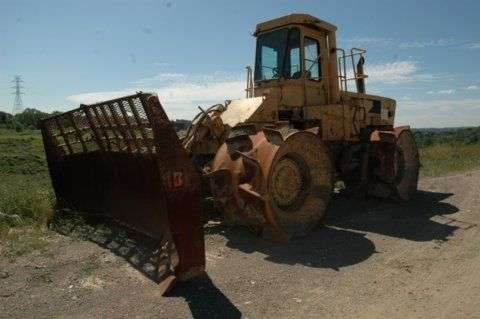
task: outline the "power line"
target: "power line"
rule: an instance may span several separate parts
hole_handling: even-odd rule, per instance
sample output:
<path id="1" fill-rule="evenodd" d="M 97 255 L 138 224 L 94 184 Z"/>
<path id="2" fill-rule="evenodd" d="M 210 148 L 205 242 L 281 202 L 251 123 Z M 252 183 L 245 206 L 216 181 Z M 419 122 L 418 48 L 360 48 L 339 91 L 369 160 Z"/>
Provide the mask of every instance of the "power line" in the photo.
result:
<path id="1" fill-rule="evenodd" d="M 10 82 L 14 83 L 14 86 L 10 87 L 15 90 L 11 94 L 15 95 L 14 106 L 13 104 L 12 113 L 14 115 L 20 113 L 23 111 L 23 106 L 22 95 L 25 94 L 22 90 L 25 88 L 21 84 L 25 82 L 22 80 L 20 75 L 18 75 L 14 77 L 14 79 Z"/>

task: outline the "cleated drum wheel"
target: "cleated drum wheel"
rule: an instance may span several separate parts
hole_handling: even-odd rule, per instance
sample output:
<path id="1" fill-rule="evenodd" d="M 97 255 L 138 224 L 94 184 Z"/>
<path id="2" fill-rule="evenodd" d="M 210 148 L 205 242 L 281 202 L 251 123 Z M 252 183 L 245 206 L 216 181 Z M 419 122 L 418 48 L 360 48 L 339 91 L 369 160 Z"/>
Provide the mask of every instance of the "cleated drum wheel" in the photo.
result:
<path id="1" fill-rule="evenodd" d="M 419 156 L 417 146 L 413 135 L 410 130 L 403 130 L 398 132 L 395 150 L 395 178 L 393 187 L 396 195 L 400 200 L 405 201 L 409 200 L 417 190 L 419 170 L 420 165 L 419 160 Z"/>
<path id="2" fill-rule="evenodd" d="M 331 196 L 333 185 L 333 167 L 328 148 L 311 132 L 299 131 L 288 135 L 278 149 L 271 163 L 267 179 L 267 190 L 266 207 L 267 213 L 272 219 L 274 233 L 282 233 L 286 238 L 304 236 L 314 227 L 320 223 L 324 217 Z"/>

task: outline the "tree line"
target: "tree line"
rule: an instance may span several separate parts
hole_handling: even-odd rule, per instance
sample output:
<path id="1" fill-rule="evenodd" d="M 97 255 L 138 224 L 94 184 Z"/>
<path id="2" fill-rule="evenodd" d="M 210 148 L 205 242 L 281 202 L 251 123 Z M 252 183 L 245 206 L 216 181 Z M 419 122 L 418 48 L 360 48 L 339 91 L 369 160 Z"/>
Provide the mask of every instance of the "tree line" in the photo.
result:
<path id="1" fill-rule="evenodd" d="M 57 115 L 63 112 L 56 111 L 49 113 L 45 112 L 32 108 L 27 108 L 22 112 L 14 115 L 4 112 L 0 111 L 0 125 L 7 128 L 15 129 L 19 130 L 24 129 L 40 129 L 41 122 L 46 119 L 52 116 Z M 186 130 L 192 121 L 180 119 L 175 120 L 171 121 L 173 125 L 177 131 Z"/>
<path id="2" fill-rule="evenodd" d="M 480 144 L 480 125 L 479 127 L 457 128 L 431 129 L 415 129 L 414 132 L 415 137 L 418 147 L 422 148 L 438 144 L 447 144 L 451 145 L 462 144 L 467 145 Z"/>
<path id="3" fill-rule="evenodd" d="M 0 112 L 0 124 L 6 128 L 19 129 L 40 129 L 40 125 L 43 120 L 54 115 L 60 114 L 62 112 L 55 111 L 51 113 L 44 112 L 33 108 L 27 108 L 20 113 L 14 115 L 4 112 Z"/>
<path id="4" fill-rule="evenodd" d="M 415 129 L 414 132 L 417 144 L 420 148 L 431 146 L 437 144 L 480 144 L 480 125 L 479 127 L 459 128 L 427 129 Z M 40 129 L 40 125 L 43 120 L 54 115 L 61 114 L 61 112 L 55 111 L 51 113 L 44 112 L 33 108 L 28 108 L 18 114 L 12 115 L 8 113 L 0 111 L 0 125 L 5 127 L 19 130 L 24 129 Z M 177 131 L 185 130 L 191 122 L 187 120 L 178 119 L 178 120 L 171 121 Z"/>

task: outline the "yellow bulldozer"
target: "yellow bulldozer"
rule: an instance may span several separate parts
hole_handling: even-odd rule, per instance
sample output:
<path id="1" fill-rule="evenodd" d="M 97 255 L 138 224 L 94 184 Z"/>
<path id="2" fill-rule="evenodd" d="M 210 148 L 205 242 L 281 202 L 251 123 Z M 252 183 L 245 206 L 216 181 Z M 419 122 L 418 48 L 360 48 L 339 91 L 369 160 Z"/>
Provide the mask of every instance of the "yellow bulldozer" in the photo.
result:
<path id="1" fill-rule="evenodd" d="M 417 189 L 419 158 L 413 134 L 408 127 L 394 127 L 396 103 L 393 99 L 366 94 L 365 50 L 357 48 L 346 51 L 336 46 L 336 26 L 306 14 L 292 14 L 258 24 L 255 29 L 256 45 L 255 68 L 247 67 L 246 97 L 203 108 L 185 131 L 178 135 L 155 93 L 142 93 L 80 107 L 44 121 L 42 131 L 51 178 L 59 207 L 66 207 L 85 213 L 109 216 L 121 223 L 158 239 L 161 256 L 158 268 L 159 280 L 167 288 L 175 279 L 186 280 L 205 272 L 203 197 L 212 197 L 226 224 L 240 224 L 273 241 L 286 241 L 293 237 L 306 235 L 323 221 L 335 183 L 340 182 L 355 193 L 407 201 Z"/>

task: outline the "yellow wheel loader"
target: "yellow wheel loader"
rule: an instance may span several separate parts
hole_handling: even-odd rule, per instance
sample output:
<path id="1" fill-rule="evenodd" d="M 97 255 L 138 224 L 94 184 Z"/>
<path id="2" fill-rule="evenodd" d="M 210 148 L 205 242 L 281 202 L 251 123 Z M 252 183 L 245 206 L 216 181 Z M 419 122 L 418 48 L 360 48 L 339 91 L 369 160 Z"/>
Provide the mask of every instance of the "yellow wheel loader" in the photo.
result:
<path id="1" fill-rule="evenodd" d="M 241 224 L 274 241 L 286 241 L 295 236 L 303 236 L 322 222 L 336 181 L 343 181 L 347 187 L 359 193 L 405 201 L 417 190 L 419 163 L 418 151 L 410 127 L 394 127 L 396 103 L 392 99 L 366 94 L 365 50 L 357 48 L 346 51 L 336 46 L 335 26 L 307 14 L 292 14 L 258 24 L 254 34 L 257 40 L 254 71 L 247 66 L 246 98 L 228 101 L 201 110 L 180 138 L 155 94 L 140 92 L 134 95 L 81 107 L 44 121 L 42 131 L 50 173 L 58 204 L 85 213 L 104 215 L 159 240 L 161 255 L 158 267 L 159 279 L 167 290 L 175 278 L 186 280 L 204 272 L 205 268 L 202 198 L 211 195 L 228 225 Z"/>

